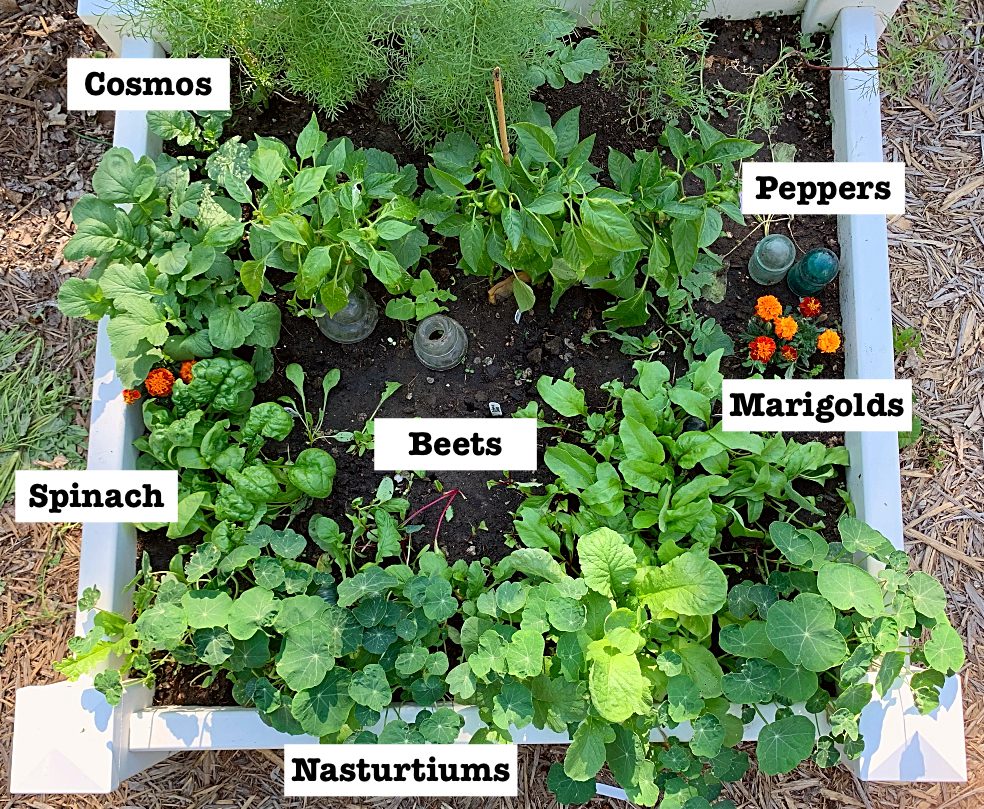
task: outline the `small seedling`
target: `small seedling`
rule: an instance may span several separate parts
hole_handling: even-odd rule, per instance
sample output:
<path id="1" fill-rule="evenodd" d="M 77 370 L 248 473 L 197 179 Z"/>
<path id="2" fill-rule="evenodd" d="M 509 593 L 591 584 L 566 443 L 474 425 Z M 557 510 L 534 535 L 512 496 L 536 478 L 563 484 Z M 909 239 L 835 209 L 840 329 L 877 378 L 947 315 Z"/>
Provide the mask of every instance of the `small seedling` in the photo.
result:
<path id="1" fill-rule="evenodd" d="M 285 374 L 299 395 L 299 405 L 290 397 L 286 396 L 280 397 L 280 401 L 287 406 L 288 411 L 300 419 L 304 425 L 309 445 L 313 445 L 318 440 L 326 437 L 323 428 L 326 415 L 327 400 L 329 393 L 340 382 L 340 371 L 332 368 L 322 379 L 322 386 L 323 396 L 321 406 L 316 416 L 307 409 L 305 391 L 305 374 L 303 369 L 299 364 L 291 363 L 285 368 Z"/>

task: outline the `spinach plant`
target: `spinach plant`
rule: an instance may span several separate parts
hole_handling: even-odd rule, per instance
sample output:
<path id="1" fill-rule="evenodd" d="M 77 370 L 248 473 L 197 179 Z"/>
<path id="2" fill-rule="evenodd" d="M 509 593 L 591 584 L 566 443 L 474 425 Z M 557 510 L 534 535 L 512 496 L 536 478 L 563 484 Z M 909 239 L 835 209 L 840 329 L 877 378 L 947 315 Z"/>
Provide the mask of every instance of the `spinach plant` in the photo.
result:
<path id="1" fill-rule="evenodd" d="M 325 498 L 330 494 L 336 469 L 334 460 L 324 449 L 305 448 L 292 462 L 264 458 L 262 453 L 267 440 L 283 441 L 293 428 L 293 418 L 282 405 L 270 402 L 252 405 L 255 376 L 249 363 L 238 359 L 216 358 L 198 361 L 191 383 L 176 380 L 169 406 L 153 400 L 146 401 L 143 411 L 147 433 L 134 441 L 139 452 L 138 467 L 142 469 L 176 469 L 179 473 L 179 520 L 166 526 L 170 537 L 185 537 L 199 532 L 208 536 L 222 525 L 254 526 L 300 504 L 304 497 Z"/>
<path id="2" fill-rule="evenodd" d="M 206 160 L 207 174 L 220 180 L 191 180 L 189 165 L 162 154 L 155 162 L 145 156 L 136 161 L 128 149 L 112 148 L 105 153 L 93 177 L 94 194 L 81 197 L 71 213 L 78 230 L 63 249 L 66 260 L 96 259 L 87 279 L 68 278 L 59 290 L 58 303 L 65 315 L 97 320 L 106 315 L 110 318 L 107 329 L 119 376 L 125 388 L 135 387 L 157 363 L 191 359 L 249 346 L 266 358 L 279 338 L 281 315 L 273 302 L 256 300 L 243 293 L 237 274 L 242 262 L 233 259 L 243 242 L 245 228 L 238 196 L 249 195 L 245 186 L 234 196 L 224 194 L 226 153 L 221 148 Z M 245 148 L 236 138 L 226 142 Z"/>
<path id="3" fill-rule="evenodd" d="M 605 410 L 589 411 L 584 392 L 569 378 L 541 377 L 536 387 L 542 399 L 560 417 L 563 430 L 564 439 L 546 449 L 543 461 L 555 477 L 540 493 L 530 494 L 519 507 L 516 528 L 519 539 L 529 547 L 545 548 L 558 555 L 571 552 L 572 538 L 602 526 L 616 530 L 640 552 L 658 537 L 659 553 L 666 560 L 688 546 L 716 547 L 725 533 L 745 541 L 763 541 L 768 527 L 763 522 L 777 513 L 807 529 L 821 528 L 824 511 L 799 485 L 828 482 L 848 460 L 847 449 L 814 442 L 802 444 L 776 436 L 724 432 L 719 422 L 711 426 L 713 408 L 721 393 L 720 348 L 704 361 L 692 363 L 688 374 L 671 385 L 669 370 L 660 362 L 635 361 L 636 378 L 628 385 L 615 381 L 603 386 L 610 400 Z M 522 412 L 532 416 L 536 404 Z"/>

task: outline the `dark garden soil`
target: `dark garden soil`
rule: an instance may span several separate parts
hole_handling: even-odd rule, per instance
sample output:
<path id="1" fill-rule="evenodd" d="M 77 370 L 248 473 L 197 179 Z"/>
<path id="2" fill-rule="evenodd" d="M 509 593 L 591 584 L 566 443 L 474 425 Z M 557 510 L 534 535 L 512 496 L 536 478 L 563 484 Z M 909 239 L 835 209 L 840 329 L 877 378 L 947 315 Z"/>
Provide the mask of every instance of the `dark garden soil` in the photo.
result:
<path id="1" fill-rule="evenodd" d="M 506 417 L 536 397 L 535 382 L 543 374 L 559 376 L 573 366 L 577 384 L 587 391 L 589 406 L 604 407 L 608 397 L 597 388 L 611 379 L 630 379 L 632 358 L 619 352 L 619 342 L 598 334 L 588 343 L 581 337 L 603 327 L 601 313 L 612 300 L 605 294 L 575 287 L 551 314 L 545 294 L 516 324 L 510 303 L 489 304 L 487 280 L 466 275 L 455 268 L 457 245 L 451 240 L 424 259 L 442 288 L 450 289 L 458 298 L 448 304 L 449 314 L 464 325 L 470 343 L 465 363 L 451 371 L 432 372 L 418 362 L 412 349 L 412 328 L 382 316 L 370 339 L 346 347 L 326 340 L 311 319 L 291 317 L 281 299 L 284 321 L 272 378 L 257 389 L 257 402 L 295 394 L 283 371 L 289 363 L 300 363 L 307 375 L 307 404 L 316 411 L 321 400 L 320 380 L 331 368 L 341 369 L 341 383 L 329 395 L 325 431 L 359 430 L 372 415 L 387 382 L 399 382 L 403 387 L 378 410 L 381 417 L 490 417 L 489 403 L 498 403 Z M 500 482 L 490 485 L 495 473 L 433 473 L 396 487 L 416 510 L 436 497 L 439 489 L 459 488 L 463 495 L 454 501 L 454 518 L 442 527 L 437 543 L 450 559 L 500 559 L 509 549 L 503 540 L 512 530 L 512 514 L 523 497 Z M 797 44 L 799 19 L 779 17 L 747 21 L 708 21 L 715 38 L 705 61 L 705 83 L 740 90 L 778 57 L 781 44 Z M 764 231 L 756 222 L 742 228 L 726 219 L 726 234 L 712 248 L 725 259 L 727 292 L 721 303 L 700 302 L 701 313 L 714 316 L 737 344 L 736 354 L 721 364 L 726 376 L 747 377 L 741 363 L 748 350 L 739 341 L 758 296 L 771 293 L 790 306 L 796 300 L 783 283 L 766 289 L 749 280 L 746 267 L 753 247 Z M 596 132 L 594 164 L 605 167 L 609 146 L 629 154 L 636 149 L 655 149 L 660 125 L 641 131 L 629 131 L 624 99 L 591 76 L 581 83 L 539 96 L 553 118 L 578 105 L 583 135 Z M 804 68 L 800 77 L 811 85 L 816 100 L 795 103 L 770 139 L 796 145 L 796 161 L 832 161 L 827 73 Z M 348 136 L 360 147 L 375 147 L 392 153 L 401 164 L 414 163 L 422 174 L 428 159 L 424 152 L 404 142 L 399 131 L 377 117 L 374 103 L 382 88 L 372 87 L 333 122 L 320 121 L 329 137 Z M 348 532 L 347 507 L 355 497 L 370 501 L 383 473 L 375 473 L 371 451 L 359 457 L 334 440 L 324 439 L 317 444 L 333 454 L 338 465 L 333 494 L 293 522 L 301 532 L 315 513 L 330 515 Z M 225 128 L 228 134 L 275 136 L 292 143 L 312 114 L 311 104 L 277 95 L 264 110 L 242 106 Z M 157 704 L 231 704 L 227 682 L 200 685 L 204 673 L 191 668 L 162 671 L 155 697 Z M 837 250 L 835 217 L 779 218 L 773 219 L 769 231 L 787 233 L 801 252 L 820 245 Z M 833 518 L 843 507 L 836 490 L 845 484 L 842 475 L 825 486 L 799 486 Z M 155 569 L 164 569 L 177 544 L 155 538 L 141 544 L 152 553 Z M 675 376 L 687 372 L 682 353 L 669 342 L 654 358 L 665 362 Z M 840 327 L 837 283 L 820 294 L 830 325 Z M 425 524 L 414 543 L 417 548 L 433 541 L 439 507 L 413 521 Z M 280 451 L 290 458 L 308 445 L 299 425 Z M 840 353 L 826 360 L 823 377 L 843 376 L 843 357 Z M 819 439 L 830 445 L 842 443 L 840 434 L 799 435 L 798 440 Z M 766 133 L 755 132 L 752 139 L 767 145 L 755 160 L 771 160 Z M 735 120 L 718 118 L 710 122 L 727 133 L 734 133 Z M 386 297 L 380 286 L 368 285 L 382 311 Z M 540 453 L 553 440 L 547 431 L 541 431 Z M 516 480 L 537 479 L 537 473 L 516 473 Z M 661 327 L 657 316 L 640 333 Z M 548 475 L 541 463 L 540 480 Z"/>

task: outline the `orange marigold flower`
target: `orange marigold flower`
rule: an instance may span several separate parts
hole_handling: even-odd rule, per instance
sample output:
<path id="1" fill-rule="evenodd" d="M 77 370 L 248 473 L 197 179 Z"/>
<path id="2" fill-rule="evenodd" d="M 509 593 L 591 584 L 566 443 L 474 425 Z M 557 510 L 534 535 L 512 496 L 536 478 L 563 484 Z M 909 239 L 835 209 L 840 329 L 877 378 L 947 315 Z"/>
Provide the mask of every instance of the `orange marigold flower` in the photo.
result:
<path id="1" fill-rule="evenodd" d="M 821 301 L 814 297 L 805 297 L 800 302 L 798 307 L 801 314 L 807 317 L 817 317 L 822 311 Z"/>
<path id="2" fill-rule="evenodd" d="M 781 339 L 788 340 L 795 336 L 798 330 L 798 325 L 795 319 L 791 316 L 777 318 L 774 322 L 775 335 Z"/>
<path id="3" fill-rule="evenodd" d="M 792 345 L 787 344 L 780 348 L 780 354 L 783 359 L 790 362 L 796 361 L 798 357 L 798 350 Z"/>
<path id="4" fill-rule="evenodd" d="M 775 341 L 771 338 L 766 336 L 759 336 L 750 341 L 749 346 L 749 358 L 755 361 L 768 362 L 774 354 L 776 347 Z"/>
<path id="5" fill-rule="evenodd" d="M 185 384 L 190 384 L 193 378 L 192 369 L 196 361 L 192 360 L 188 360 L 181 363 L 179 372 L 179 376 Z"/>
<path id="6" fill-rule="evenodd" d="M 126 405 L 132 404 L 141 398 L 141 394 L 139 390 L 135 389 L 123 389 L 123 398 Z"/>
<path id="7" fill-rule="evenodd" d="M 769 295 L 758 298 L 755 308 L 755 314 L 765 321 L 772 321 L 782 316 L 782 305 L 778 299 L 774 296 Z"/>
<path id="8" fill-rule="evenodd" d="M 820 351 L 824 353 L 833 353 L 837 351 L 841 344 L 841 339 L 838 333 L 832 329 L 827 329 L 819 335 L 817 342 L 817 346 Z"/>
<path id="9" fill-rule="evenodd" d="M 171 395 L 175 378 L 173 373 L 169 370 L 165 368 L 158 368 L 151 371 L 148 375 L 145 381 L 145 386 L 149 395 L 156 397 L 166 397 Z"/>

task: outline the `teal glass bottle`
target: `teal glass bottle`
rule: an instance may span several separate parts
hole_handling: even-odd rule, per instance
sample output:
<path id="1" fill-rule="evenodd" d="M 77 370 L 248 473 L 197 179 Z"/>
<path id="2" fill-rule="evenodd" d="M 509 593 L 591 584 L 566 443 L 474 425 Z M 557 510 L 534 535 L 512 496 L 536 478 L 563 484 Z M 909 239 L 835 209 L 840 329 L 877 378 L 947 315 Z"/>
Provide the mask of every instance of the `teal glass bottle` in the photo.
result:
<path id="1" fill-rule="evenodd" d="M 757 283 L 763 285 L 773 285 L 782 281 L 795 259 L 796 251 L 793 242 L 787 237 L 781 234 L 770 234 L 761 239 L 756 245 L 749 260 L 748 267 L 749 276 Z"/>
<path id="2" fill-rule="evenodd" d="M 817 294 L 837 276 L 839 269 L 838 257 L 831 251 L 825 248 L 816 248 L 807 252 L 789 271 L 786 278 L 789 289 L 797 296 L 801 298 Z"/>

